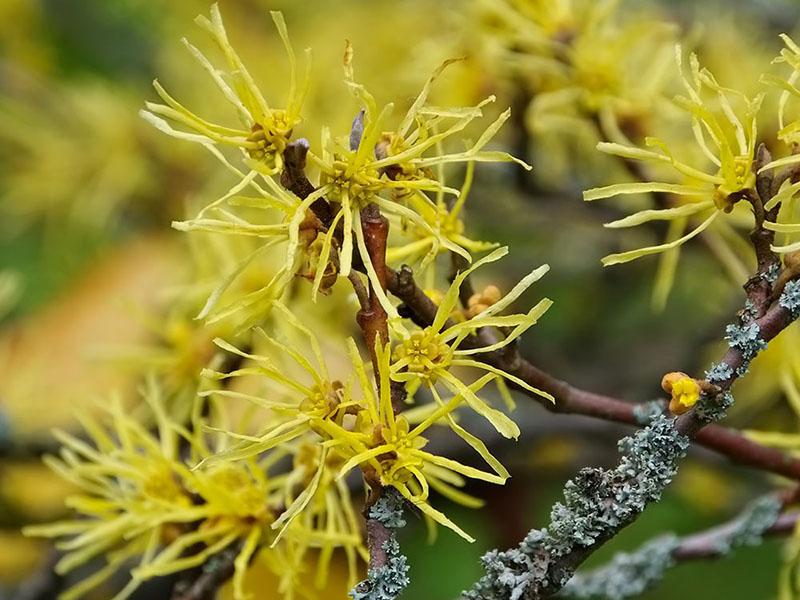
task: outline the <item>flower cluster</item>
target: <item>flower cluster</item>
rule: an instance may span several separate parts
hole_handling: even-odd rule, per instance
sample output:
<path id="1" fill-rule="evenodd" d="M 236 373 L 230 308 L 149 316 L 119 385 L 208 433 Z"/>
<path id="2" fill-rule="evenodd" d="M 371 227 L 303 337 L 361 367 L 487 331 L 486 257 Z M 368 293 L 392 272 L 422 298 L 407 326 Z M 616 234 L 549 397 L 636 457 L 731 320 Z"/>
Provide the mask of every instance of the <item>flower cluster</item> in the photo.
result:
<path id="1" fill-rule="evenodd" d="M 451 528 L 469 540 L 473 539 L 428 502 L 430 487 L 451 499 L 472 506 L 477 501 L 460 491 L 466 477 L 502 484 L 510 474 L 489 451 L 483 442 L 458 423 L 455 414 L 465 406 L 489 421 L 505 437 L 518 438 L 520 430 L 509 416 L 477 395 L 488 383 L 495 382 L 507 393 L 505 382 L 512 382 L 552 400 L 552 397 L 514 376 L 473 357 L 505 348 L 531 327 L 552 303 L 545 298 L 526 314 L 498 315 L 548 270 L 544 266 L 523 279 L 509 293 L 478 314 L 455 323 L 447 319 L 455 310 L 462 282 L 477 267 L 499 259 L 508 251 L 503 247 L 475 263 L 473 267 L 458 275 L 440 302 L 434 322 L 427 328 L 410 331 L 401 324 L 391 331 L 391 343 L 375 348 L 378 365 L 377 393 L 365 369 L 360 353 L 352 338 L 348 342 L 350 361 L 348 372 L 341 380 L 332 376 L 317 336 L 278 301 L 273 305 L 276 316 L 293 331 L 287 331 L 286 338 L 303 340 L 290 346 L 260 329 L 256 331 L 264 347 L 264 354 L 248 353 L 217 338 L 217 345 L 247 362 L 239 369 L 225 373 L 205 370 L 205 377 L 211 381 L 238 380 L 240 384 L 201 393 L 206 396 L 246 400 L 271 413 L 265 427 L 251 435 L 228 432 L 236 441 L 229 448 L 206 459 L 209 463 L 251 459 L 298 440 L 309 440 L 329 444 L 331 458 L 342 463 L 340 475 L 360 466 L 366 478 L 394 488 L 436 522 Z M 445 425 L 473 448 L 495 472 L 488 473 L 424 451 L 428 440 L 422 435 L 435 425 Z M 460 347 L 479 330 L 487 331 L 501 327 L 506 336 L 489 344 L 478 343 L 469 348 Z M 416 405 L 405 414 L 396 415 L 392 401 L 399 383 L 406 402 Z M 464 383 L 462 374 L 452 372 L 459 367 L 484 373 L 471 383 Z M 422 385 L 429 389 L 431 402 L 425 402 L 417 392 Z M 441 382 L 448 394 L 442 397 L 436 383 Z M 309 497 L 315 493 L 315 479 L 307 489 Z M 300 514 L 289 509 L 285 522 Z M 249 385 L 256 385 L 256 391 L 242 391 Z"/>
<path id="2" fill-rule="evenodd" d="M 671 285 L 681 246 L 695 237 L 704 236 L 709 246 L 740 280 L 749 270 L 742 266 L 736 248 L 741 245 L 741 236 L 735 229 L 752 227 L 751 211 L 763 222 L 763 227 L 785 235 L 786 243 L 771 247 L 775 252 L 790 253 L 798 248 L 793 238 L 800 229 L 795 198 L 800 187 L 786 171 L 767 180 L 769 184 L 758 186 L 757 181 L 779 168 L 790 169 L 797 161 L 794 155 L 768 162 L 769 153 L 764 149 L 757 151 L 757 141 L 764 132 L 759 130 L 757 122 L 766 92 L 762 90 L 752 97 L 720 84 L 710 71 L 701 67 L 698 59 L 693 53 L 689 59 L 689 73 L 682 78 L 686 94 L 677 96 L 673 102 L 684 112 L 693 137 L 696 160 L 690 161 L 678 157 L 693 154 L 674 148 L 662 138 L 646 137 L 645 147 L 601 141 L 597 146 L 600 151 L 619 158 L 638 176 L 639 181 L 613 184 L 584 191 L 584 200 L 589 201 L 629 195 L 648 195 L 654 199 L 656 208 L 648 208 L 605 225 L 611 228 L 626 228 L 659 221 L 669 222 L 666 242 L 606 256 L 602 261 L 605 266 L 625 263 L 648 255 L 663 254 L 658 282 L 662 303 Z M 783 125 L 785 105 L 792 94 L 794 73 L 786 81 L 774 76 L 762 78 L 764 82 L 784 90 L 780 103 L 781 139 L 792 145 L 792 125 Z M 776 61 L 797 64 L 796 45 L 784 36 L 787 47 Z M 678 46 L 675 53 L 680 68 L 684 59 Z"/>
<path id="3" fill-rule="evenodd" d="M 55 570 L 63 575 L 103 557 L 103 563 L 90 575 L 62 594 L 63 598 L 81 598 L 94 588 L 102 585 L 127 563 L 137 561 L 127 585 L 114 596 L 116 600 L 128 598 L 144 580 L 194 568 L 225 549 L 237 549 L 233 582 L 235 598 L 244 598 L 245 577 L 249 563 L 255 556 L 280 578 L 280 589 L 290 597 L 299 584 L 303 557 L 309 548 L 346 548 L 355 577 L 355 555 L 363 550 L 347 488 L 327 481 L 322 493 L 340 501 L 319 503 L 309 511 L 309 517 L 277 536 L 274 530 L 298 499 L 292 497 L 299 481 L 286 481 L 285 475 L 270 476 L 270 462 L 251 460 L 193 466 L 181 456 L 187 454 L 196 459 L 211 456 L 216 449 L 208 447 L 204 437 L 192 434 L 167 416 L 158 388 L 153 384 L 144 396 L 156 417 L 156 432 L 148 431 L 116 402 L 106 409 L 102 421 L 87 415 L 81 417 L 89 442 L 64 432 L 57 435 L 63 446 L 60 458 L 50 458 L 47 463 L 80 491 L 66 502 L 81 517 L 48 525 L 28 527 L 26 534 L 59 538 L 58 547 L 65 552 Z M 324 454 L 307 456 L 309 450 L 301 447 L 292 449 L 298 461 L 327 466 Z M 320 559 L 319 568 L 325 571 L 330 555 Z"/>
<path id="4" fill-rule="evenodd" d="M 78 599 L 135 560 L 130 580 L 115 598 L 123 600 L 147 579 L 197 568 L 222 554 L 234 555 L 233 593 L 236 600 L 246 598 L 245 576 L 251 563 L 259 560 L 273 572 L 285 597 L 307 593 L 303 572 L 316 563 L 316 585 L 323 588 L 335 552 L 346 560 L 351 587 L 368 555 L 351 493 L 355 470 L 375 495 L 415 505 L 431 527 L 441 524 L 471 542 L 473 538 L 436 507 L 435 494 L 473 508 L 482 504 L 465 489 L 470 479 L 502 485 L 511 474 L 471 429 L 470 417 L 483 418 L 505 438 L 518 438 L 509 383 L 553 401 L 551 396 L 501 368 L 489 357 L 508 354 L 553 303 L 545 298 L 521 314 L 509 310 L 549 267 L 535 268 L 504 294 L 496 284 L 472 295 L 467 282 L 478 268 L 506 256 L 508 248 L 468 238 L 462 219 L 477 163 L 526 163 L 488 147 L 511 113 L 505 109 L 469 140 L 468 129 L 482 119 L 494 96 L 467 107 L 441 107 L 429 101 L 435 81 L 456 59 L 441 63 L 396 122 L 392 103 L 381 107 L 354 75 L 352 46 L 345 45 L 344 84 L 358 104 L 350 133 L 341 140 L 322 127 L 319 150 L 294 134 L 301 126 L 309 73 L 300 78 L 282 15 L 271 13 L 290 67 L 288 98 L 282 109 L 268 103 L 231 44 L 217 6 L 196 22 L 211 35 L 223 58 L 223 67 L 214 64 L 189 42 L 185 44 L 238 115 L 240 126 L 219 125 L 189 110 L 155 81 L 161 103 L 148 102 L 142 116 L 163 133 L 204 146 L 237 180 L 228 191 L 173 227 L 192 234 L 195 270 L 165 318 L 150 324 L 158 339 L 153 347 L 132 349 L 123 358 L 149 374 L 145 417 L 117 403 L 82 421 L 89 440 L 62 432 L 62 457 L 48 462 L 80 491 L 68 501 L 75 519 L 29 529 L 28 534 L 57 538 L 65 554 L 57 569 L 62 574 L 88 564 L 97 569 L 65 595 Z M 429 324 L 409 323 L 387 293 L 392 266 L 412 264 L 438 305 Z M 346 344 L 330 343 L 343 312 L 353 308 L 352 298 L 337 293 L 342 278 L 349 279 L 362 308 L 358 316 L 367 348 L 345 334 Z M 450 436 L 470 447 L 486 466 L 481 469 L 433 451 L 433 436 Z M 440 256 L 458 266 L 447 288 L 435 267 Z M 382 241 L 368 228 L 371 213 L 390 228 Z M 379 335 L 369 335 L 363 323 L 383 312 Z M 464 178 L 459 188 L 446 185 L 452 169 Z M 392 559 L 405 565 L 394 545 Z"/>
<path id="5" fill-rule="evenodd" d="M 631 227 L 656 220 L 668 220 L 682 223 L 681 229 L 674 238 L 663 244 L 607 256 L 602 260 L 605 266 L 627 262 L 648 255 L 674 249 L 698 235 L 711 225 L 720 214 L 730 213 L 736 203 L 756 193 L 754 167 L 757 133 L 756 116 L 762 101 L 761 96 L 751 99 L 731 89 L 722 87 L 708 70 L 701 69 L 696 56 L 690 55 L 690 76 L 682 78 L 688 96 L 677 96 L 675 102 L 688 114 L 696 141 L 713 168 L 708 170 L 696 167 L 677 159 L 663 140 L 652 138 L 646 139 L 647 149 L 615 143 L 599 143 L 598 149 L 626 160 L 668 165 L 679 178 L 679 182 L 639 182 L 619 184 L 587 190 L 583 199 L 590 201 L 627 194 L 663 194 L 669 198 L 671 206 L 660 209 L 648 209 L 606 225 L 615 228 Z M 710 107 L 710 94 L 724 107 L 721 117 Z M 683 234 L 691 218 L 699 218 L 702 222 Z M 676 50 L 679 66 L 682 60 L 679 46 Z M 734 107 L 734 99 L 741 108 L 738 115 Z"/>
<path id="6" fill-rule="evenodd" d="M 222 279 L 201 316 L 213 315 L 219 297 L 253 261 L 270 249 L 280 248 L 284 265 L 257 290 L 240 300 L 236 308 L 255 314 L 254 305 L 264 314 L 274 300 L 280 299 L 295 274 L 313 281 L 312 296 L 329 291 L 338 277 L 348 277 L 354 261 L 364 264 L 375 288 L 378 280 L 366 250 L 359 212 L 372 203 L 397 225 L 398 238 L 387 255 L 389 261 L 418 262 L 426 268 L 440 253 L 454 252 L 471 261 L 471 254 L 494 246 L 464 237 L 460 216 L 467 196 L 475 162 L 516 162 L 528 170 L 530 166 L 506 153 L 485 149 L 511 114 L 509 110 L 500 113 L 465 150 L 448 152 L 443 147 L 483 114 L 482 109 L 496 99 L 492 96 L 473 107 L 436 107 L 427 103 L 431 87 L 446 67 L 456 61 L 445 61 L 430 77 L 395 127 L 387 128 L 393 104 L 379 108 L 372 94 L 354 78 L 352 46 L 346 45 L 343 81 L 361 107 L 351 131 L 345 139 L 335 138 L 328 127 L 322 127 L 320 152 L 315 152 L 304 138 L 292 141 L 295 129 L 302 121 L 302 104 L 308 82 L 298 83 L 294 55 L 281 15 L 272 15 L 288 55 L 292 74 L 286 109 L 270 108 L 228 39 L 218 8 L 213 6 L 210 20 L 200 16 L 198 23 L 210 33 L 226 59 L 227 71 L 215 68 L 191 43 L 186 46 L 210 74 L 247 129 L 241 130 L 213 124 L 189 111 L 165 91 L 157 81 L 154 85 L 164 104 L 148 103 L 141 116 L 167 134 L 203 145 L 239 179 L 229 191 L 203 208 L 191 219 L 174 223 L 177 229 L 257 238 L 261 244 Z M 302 161 L 318 171 L 318 185 L 302 190 L 286 183 L 286 150 L 293 142 L 302 152 Z M 467 164 L 467 174 L 462 191 L 447 186 L 444 181 L 445 166 Z M 243 171 L 221 152 L 217 146 L 234 146 L 240 150 Z M 391 316 L 396 313 L 382 293 L 382 304 Z M 172 128 L 171 121 L 193 132 Z"/>
<path id="7" fill-rule="evenodd" d="M 647 14 L 636 14 L 631 18 L 623 17 L 632 11 L 623 11 L 618 0 L 596 2 L 588 1 L 566 2 L 517 2 L 513 0 L 481 0 L 477 3 L 479 19 L 490 49 L 529 90 L 533 98 L 527 116 L 528 126 L 535 132 L 593 131 L 595 137 L 619 141 L 637 137 L 652 113 L 665 104 L 664 89 L 668 84 L 670 76 L 667 68 L 676 36 L 676 28 Z"/>

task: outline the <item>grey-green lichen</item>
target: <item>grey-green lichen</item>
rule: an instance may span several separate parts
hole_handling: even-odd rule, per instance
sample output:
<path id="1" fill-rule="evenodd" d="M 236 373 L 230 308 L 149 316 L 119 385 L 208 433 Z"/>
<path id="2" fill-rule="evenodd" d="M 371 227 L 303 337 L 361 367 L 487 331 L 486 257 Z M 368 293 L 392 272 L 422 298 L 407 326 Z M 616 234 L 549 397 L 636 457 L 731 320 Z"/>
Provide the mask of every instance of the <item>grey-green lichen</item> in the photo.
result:
<path id="1" fill-rule="evenodd" d="M 555 594 L 572 576 L 574 568 L 571 555 L 578 554 L 602 540 L 611 536 L 638 516 L 649 503 L 659 499 L 662 491 L 671 481 L 677 469 L 677 461 L 684 456 L 689 445 L 689 439 L 675 429 L 675 418 L 659 415 L 654 417 L 649 426 L 620 441 L 618 445 L 622 456 L 616 468 L 609 470 L 594 468 L 582 469 L 575 478 L 567 482 L 564 491 L 564 501 L 556 504 L 551 511 L 550 524 L 546 529 L 531 531 L 517 548 L 505 551 L 490 551 L 481 560 L 486 573 L 472 589 L 463 593 L 464 600 L 523 600 L 537 597 L 544 591 Z"/>
<path id="2" fill-rule="evenodd" d="M 712 365 L 705 373 L 705 378 L 709 383 L 716 384 L 725 382 L 731 379 L 734 375 L 734 371 L 732 367 L 726 363 L 721 362 Z"/>
<path id="3" fill-rule="evenodd" d="M 399 597 L 410 582 L 408 575 L 409 569 L 406 557 L 402 554 L 396 538 L 395 531 L 405 526 L 406 522 L 403 515 L 403 498 L 394 489 L 386 489 L 378 500 L 369 510 L 369 518 L 377 521 L 391 531 L 391 535 L 381 546 L 387 557 L 386 564 L 376 568 L 369 567 L 367 578 L 355 586 L 348 595 L 354 600 L 394 600 Z"/>
<path id="4" fill-rule="evenodd" d="M 667 406 L 667 402 L 661 398 L 636 404 L 633 409 L 633 414 L 637 424 L 643 426 L 647 425 L 654 417 L 663 413 Z"/>
<path id="5" fill-rule="evenodd" d="M 774 284 L 777 280 L 780 274 L 781 270 L 781 265 L 778 263 L 772 263 L 766 272 L 761 274 L 760 277 L 765 280 L 771 284 Z"/>
<path id="6" fill-rule="evenodd" d="M 726 391 L 709 398 L 705 398 L 700 402 L 695 410 L 695 415 L 700 422 L 707 424 L 719 421 L 725 418 L 728 410 L 734 402 L 734 398 L 730 391 Z"/>
<path id="7" fill-rule="evenodd" d="M 671 533 L 652 540 L 633 552 L 616 554 L 608 565 L 574 576 L 563 589 L 561 596 L 581 600 L 595 599 L 622 600 L 638 596 L 647 589 L 660 582 L 667 570 L 675 565 L 674 553 L 685 544 L 690 546 L 699 542 L 690 537 L 684 541 Z M 782 504 L 776 496 L 765 496 L 752 503 L 735 519 L 726 525 L 701 536 L 699 543 L 706 555 L 725 556 L 737 547 L 758 545 L 762 542 L 764 533 L 774 524 L 780 513 Z"/>
<path id="8" fill-rule="evenodd" d="M 780 306 L 788 310 L 794 319 L 800 316 L 800 279 L 787 282 L 779 300 Z"/>
<path id="9" fill-rule="evenodd" d="M 755 546 L 762 543 L 764 533 L 774 525 L 780 514 L 782 507 L 782 502 L 775 496 L 765 496 L 753 502 L 736 520 L 735 518 L 726 534 L 719 537 L 713 548 L 721 555 L 727 555 L 732 549 L 743 546 Z"/>
<path id="10" fill-rule="evenodd" d="M 753 302 L 749 299 L 747 299 L 741 312 L 742 320 L 746 322 L 752 321 L 758 318 L 759 314 L 759 311 Z"/>
<path id="11" fill-rule="evenodd" d="M 729 324 L 726 328 L 726 334 L 725 339 L 728 340 L 730 347 L 739 350 L 743 358 L 743 364 L 736 369 L 736 373 L 741 376 L 747 373 L 749 362 L 762 350 L 767 346 L 766 342 L 762 339 L 760 328 L 757 322 L 751 322 L 747 325 Z"/>
<path id="12" fill-rule="evenodd" d="M 648 542 L 634 552 L 617 554 L 608 565 L 583 574 L 578 574 L 570 580 L 561 593 L 562 597 L 578 599 L 597 599 L 620 600 L 638 596 L 647 589 L 661 581 L 666 571 L 675 565 L 675 561 L 671 554 L 680 546 L 680 539 L 675 534 L 666 534 Z"/>

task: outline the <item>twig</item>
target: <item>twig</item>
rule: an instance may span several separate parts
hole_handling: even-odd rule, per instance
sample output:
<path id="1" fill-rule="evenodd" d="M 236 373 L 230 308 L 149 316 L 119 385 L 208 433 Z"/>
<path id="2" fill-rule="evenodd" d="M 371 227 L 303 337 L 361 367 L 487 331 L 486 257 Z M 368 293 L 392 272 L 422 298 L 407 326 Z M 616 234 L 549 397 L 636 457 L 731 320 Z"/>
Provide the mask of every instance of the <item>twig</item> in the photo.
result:
<path id="1" fill-rule="evenodd" d="M 240 544 L 233 544 L 212 557 L 203 565 L 199 575 L 192 575 L 182 579 L 175 585 L 172 596 L 172 600 L 214 600 L 217 590 L 221 587 L 234 575 L 236 559 L 241 549 Z"/>
<path id="2" fill-rule="evenodd" d="M 747 196 L 753 208 L 755 224 L 749 236 L 755 252 L 757 263 L 756 274 L 748 280 L 744 286 L 747 296 L 751 303 L 754 316 L 762 316 L 766 310 L 771 300 L 773 284 L 780 268 L 780 259 L 771 249 L 774 241 L 775 233 L 763 226 L 766 221 L 776 221 L 779 205 L 766 212 L 764 205 L 764 200 L 772 197 L 777 190 L 773 191 L 774 175 L 771 169 L 757 175 L 756 182 L 756 194 Z M 765 145 L 760 144 L 753 167 L 756 172 L 762 167 L 771 161 L 772 157 Z"/>
<path id="3" fill-rule="evenodd" d="M 531 386 L 549 393 L 556 399 L 553 404 L 522 388 L 517 388 L 551 412 L 582 415 L 629 425 L 645 425 L 647 413 L 639 410 L 641 406 L 615 398 L 580 389 L 538 368 L 524 358 L 497 354 L 482 355 L 481 359 L 521 379 Z M 735 462 L 778 474 L 796 480 L 800 480 L 800 461 L 781 451 L 761 445 L 732 430 L 716 425 L 710 425 L 697 433 L 695 442 L 724 455 Z M 388 289 L 404 303 L 417 324 L 424 327 L 432 323 L 437 308 L 433 301 L 415 284 L 412 271 L 406 266 L 397 271 L 389 271 Z"/>
<path id="4" fill-rule="evenodd" d="M 564 486 L 564 503 L 556 503 L 551 513 L 550 525 L 545 529 L 531 531 L 518 547 L 504 552 L 492 551 L 484 557 L 483 564 L 487 574 L 463 597 L 472 600 L 515 598 L 529 600 L 537 600 L 554 595 L 567 583 L 576 569 L 595 551 L 636 520 L 649 504 L 659 499 L 662 491 L 671 481 L 691 439 L 705 426 L 722 418 L 733 400 L 729 391 L 732 384 L 745 373 L 751 360 L 781 331 L 800 315 L 800 283 L 795 281 L 787 285 L 779 301 L 773 304 L 761 318 L 727 326 L 726 335 L 730 348 L 721 361 L 707 372 L 705 380 L 714 393 L 705 395 L 695 408 L 677 418 L 655 416 L 648 427 L 619 442 L 621 460 L 612 470 L 584 469 Z"/>
<path id="5" fill-rule="evenodd" d="M 717 559 L 728 555 L 738 547 L 759 545 L 768 535 L 785 535 L 792 532 L 800 514 L 796 511 L 781 514 L 782 502 L 776 495 L 769 495 L 759 499 L 746 507 L 739 515 L 727 522 L 707 530 L 680 538 L 673 534 L 661 535 L 630 552 L 616 554 L 607 565 L 573 577 L 558 596 L 582 600 L 601 597 L 621 600 L 638 596 L 661 581 L 666 571 L 679 563 L 694 560 Z"/>

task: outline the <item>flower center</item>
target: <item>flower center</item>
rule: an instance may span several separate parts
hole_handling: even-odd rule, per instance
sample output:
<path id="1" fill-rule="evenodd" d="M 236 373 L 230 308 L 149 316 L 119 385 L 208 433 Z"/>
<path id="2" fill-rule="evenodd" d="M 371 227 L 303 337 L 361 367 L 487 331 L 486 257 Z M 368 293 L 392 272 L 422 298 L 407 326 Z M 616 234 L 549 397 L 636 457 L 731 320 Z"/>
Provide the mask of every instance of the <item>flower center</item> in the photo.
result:
<path id="1" fill-rule="evenodd" d="M 337 411 L 341 403 L 344 386 L 340 381 L 335 381 L 322 387 L 317 385 L 312 388 L 312 393 L 300 403 L 300 410 L 307 415 L 315 418 L 326 419 L 332 417 Z"/>
<path id="2" fill-rule="evenodd" d="M 340 199 L 346 196 L 358 207 L 366 206 L 382 188 L 379 182 L 380 174 L 376 169 L 368 165 L 363 165 L 353 169 L 352 162 L 337 156 L 333 163 L 332 169 L 321 177 L 321 183 L 333 185 L 334 189 L 331 195 L 333 198 Z"/>
<path id="3" fill-rule="evenodd" d="M 292 134 L 293 123 L 289 122 L 286 112 L 282 110 L 275 110 L 265 119 L 264 123 L 257 123 L 252 126 L 250 135 L 246 140 L 256 145 L 248 149 L 248 155 L 253 159 L 264 163 L 271 168 L 278 168 L 283 153 L 287 146 Z"/>
<path id="4" fill-rule="evenodd" d="M 430 378 L 435 377 L 435 371 L 448 368 L 452 358 L 452 350 L 439 334 L 433 332 L 429 327 L 424 330 L 415 332 L 407 339 L 402 342 L 394 351 L 394 361 L 406 360 L 406 371 L 417 373 Z"/>
<path id="5" fill-rule="evenodd" d="M 188 506 L 192 503 L 190 499 L 175 477 L 173 471 L 167 466 L 154 468 L 144 482 L 141 490 L 143 495 L 150 499 L 162 502 L 184 506 Z"/>
<path id="6" fill-rule="evenodd" d="M 734 158 L 733 175 L 733 179 L 727 178 L 725 182 L 717 187 L 714 194 L 714 201 L 717 208 L 727 213 L 731 212 L 734 206 L 743 196 L 743 192 L 754 188 L 755 184 L 755 175 L 752 171 L 751 166 L 752 162 L 750 158 L 746 156 L 739 156 Z M 721 168 L 718 175 L 725 178 Z"/>

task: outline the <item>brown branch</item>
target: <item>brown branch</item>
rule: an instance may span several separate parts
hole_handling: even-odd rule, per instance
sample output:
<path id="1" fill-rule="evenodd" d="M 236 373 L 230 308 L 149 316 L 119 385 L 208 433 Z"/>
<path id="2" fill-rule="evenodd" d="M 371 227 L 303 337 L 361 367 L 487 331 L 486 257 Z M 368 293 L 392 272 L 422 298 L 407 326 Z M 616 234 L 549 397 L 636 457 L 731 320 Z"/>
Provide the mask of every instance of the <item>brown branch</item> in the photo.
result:
<path id="1" fill-rule="evenodd" d="M 234 575 L 235 567 L 235 561 L 241 549 L 241 544 L 233 544 L 212 557 L 203 565 L 199 575 L 194 575 L 181 579 L 174 587 L 171 600 L 213 600 L 216 596 L 217 590 L 221 587 Z"/>
<path id="2" fill-rule="evenodd" d="M 726 555 L 720 542 L 728 538 L 736 525 L 736 519 L 729 522 L 702 532 L 690 535 L 683 538 L 679 547 L 674 550 L 672 555 L 675 560 L 682 561 L 705 559 L 716 559 Z M 764 536 L 779 536 L 791 534 L 794 530 L 800 517 L 800 512 L 796 511 L 782 513 L 770 527 L 764 532 Z"/>
<path id="3" fill-rule="evenodd" d="M 757 266 L 755 274 L 745 283 L 744 288 L 756 316 L 763 316 L 772 299 L 774 275 L 780 267 L 780 259 L 771 249 L 774 242 L 775 233 L 764 227 L 765 221 L 776 221 L 779 205 L 768 211 L 764 207 L 764 200 L 772 197 L 777 190 L 773 191 L 774 177 L 772 169 L 756 175 L 756 194 L 748 194 L 747 199 L 753 208 L 754 227 L 749 236 L 755 252 Z M 765 145 L 761 144 L 758 149 L 753 168 L 756 172 L 762 167 L 771 161 L 772 157 Z"/>
<path id="4" fill-rule="evenodd" d="M 388 234 L 388 222 L 381 214 L 376 204 L 371 203 L 361 210 L 360 218 L 369 259 L 378 276 L 379 282 L 385 293 L 386 285 L 386 266 L 385 259 Z M 387 313 L 381 304 L 376 290 L 370 280 L 368 296 L 357 316 L 357 321 L 362 330 L 365 341 L 371 354 L 376 381 L 380 381 L 379 363 L 375 353 L 376 343 L 384 344 L 388 343 L 388 332 Z M 364 473 L 371 489 L 370 496 L 365 506 L 364 514 L 366 519 L 367 547 L 370 558 L 370 570 L 378 569 L 388 564 L 388 557 L 385 546 L 393 533 L 380 521 L 369 516 L 369 510 L 381 495 L 382 489 L 380 481 L 369 473 Z M 402 400 L 395 404 L 393 392 L 393 409 L 398 413 L 402 406 Z"/>
<path id="5" fill-rule="evenodd" d="M 485 361 L 518 377 L 528 384 L 551 394 L 557 402 L 551 403 L 522 388 L 517 388 L 550 411 L 562 414 L 577 414 L 630 425 L 643 425 L 642 420 L 637 417 L 636 405 L 626 401 L 580 389 L 541 370 L 522 357 L 495 354 L 481 356 Z M 695 442 L 720 453 L 737 463 L 775 473 L 794 480 L 800 480 L 800 461 L 781 451 L 761 445 L 737 432 L 718 425 L 710 425 L 696 433 Z M 404 303 L 415 323 L 424 327 L 433 322 L 437 307 L 429 297 L 415 284 L 411 270 L 406 266 L 397 271 L 389 270 L 388 289 Z"/>
<path id="6" fill-rule="evenodd" d="M 289 143 L 284 152 L 284 168 L 280 177 L 280 184 L 303 200 L 317 188 L 309 181 L 305 172 L 306 160 L 310 147 L 308 140 L 302 138 Z M 334 216 L 328 202 L 321 198 L 312 203 L 311 209 L 320 221 L 328 227 Z"/>
<path id="7" fill-rule="evenodd" d="M 364 233 L 365 243 L 369 257 L 384 292 L 386 288 L 386 270 L 385 257 L 388 234 L 388 222 L 381 214 L 377 206 L 371 203 L 362 210 L 360 215 L 361 223 Z M 360 310 L 357 316 L 357 321 L 363 332 L 365 341 L 372 354 L 377 341 L 383 344 L 388 343 L 388 335 L 387 314 L 380 302 L 378 294 L 370 281 L 369 289 L 368 306 Z M 373 353 L 373 363 L 375 358 Z"/>

